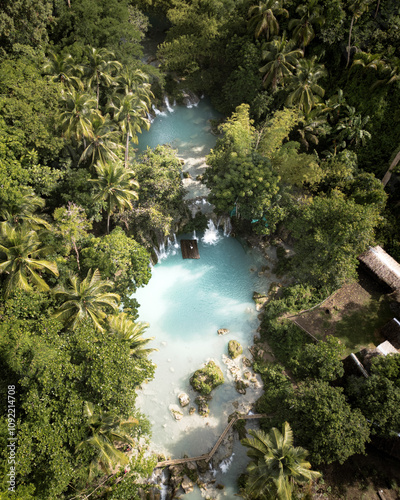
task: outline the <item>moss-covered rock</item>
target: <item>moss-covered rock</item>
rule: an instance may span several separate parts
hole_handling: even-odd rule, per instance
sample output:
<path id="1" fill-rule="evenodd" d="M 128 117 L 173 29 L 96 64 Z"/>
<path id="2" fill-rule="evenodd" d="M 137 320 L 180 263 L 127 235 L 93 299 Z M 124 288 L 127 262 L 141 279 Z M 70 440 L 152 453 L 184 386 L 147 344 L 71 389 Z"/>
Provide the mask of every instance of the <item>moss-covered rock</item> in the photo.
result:
<path id="1" fill-rule="evenodd" d="M 208 416 L 209 412 L 208 402 L 212 399 L 210 396 L 198 396 L 195 400 L 195 401 L 198 406 L 198 411 L 199 415 L 204 417 Z"/>
<path id="2" fill-rule="evenodd" d="M 235 387 L 237 392 L 241 394 L 246 394 L 246 390 L 248 386 L 248 385 L 245 381 L 241 380 L 237 380 L 235 383 Z"/>
<path id="3" fill-rule="evenodd" d="M 228 352 L 229 356 L 233 359 L 237 358 L 239 355 L 243 353 L 243 348 L 239 342 L 235 340 L 230 340 L 228 344 Z"/>
<path id="4" fill-rule="evenodd" d="M 205 367 L 198 370 L 191 376 L 190 382 L 194 390 L 198 392 L 203 395 L 209 395 L 213 389 L 220 385 L 224 383 L 224 379 L 222 371 L 214 361 L 209 361 L 205 366 Z"/>

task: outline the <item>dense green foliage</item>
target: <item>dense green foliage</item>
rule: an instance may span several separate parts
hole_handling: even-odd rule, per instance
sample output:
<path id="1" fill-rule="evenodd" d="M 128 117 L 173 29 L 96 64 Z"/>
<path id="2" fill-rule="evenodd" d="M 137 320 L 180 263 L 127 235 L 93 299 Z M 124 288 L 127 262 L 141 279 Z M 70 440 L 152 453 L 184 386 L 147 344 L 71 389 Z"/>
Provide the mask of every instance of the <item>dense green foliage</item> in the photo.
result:
<path id="1" fill-rule="evenodd" d="M 332 336 L 328 336 L 325 342 L 320 342 L 316 344 L 307 344 L 302 348 L 293 365 L 296 375 L 300 378 L 311 378 L 328 382 L 335 380 L 344 375 L 344 368 L 341 360 L 345 349 L 338 339 Z"/>
<path id="2" fill-rule="evenodd" d="M 129 460 L 118 442 L 133 443 L 149 431 L 135 405 L 136 389 L 154 374 L 143 326 L 135 323 L 138 308 L 133 293 L 150 280 L 150 251 L 184 224 L 191 228 L 181 181 L 181 161 L 168 145 L 136 155 L 133 146 L 142 130 L 148 128 L 152 101 L 166 90 L 179 99 L 185 89 L 208 94 L 217 108 L 227 116 L 215 149 L 210 152 L 205 180 L 217 214 L 231 215 L 236 229 L 272 238 L 287 235 L 295 255 L 281 260 L 280 268 L 297 280 L 265 308 L 261 331 L 281 365 L 254 364 L 267 388 L 257 405 L 260 411 L 273 414 L 276 425 L 289 421 L 297 438 L 310 452 L 314 464 L 345 460 L 354 453 L 363 452 L 370 433 L 386 435 L 400 430 L 399 362 L 394 356 L 374 361 L 370 378 L 348 380 L 344 390 L 329 383 L 342 377 L 342 348 L 333 337 L 316 345 L 282 314 L 314 306 L 337 287 L 356 278 L 357 255 L 372 244 L 381 243 L 395 258 L 400 258 L 399 197 L 395 172 L 386 188 L 380 181 L 399 151 L 400 122 L 395 111 L 400 107 L 400 5 L 392 0 L 377 1 L 311 0 L 262 1 L 244 0 L 21 0 L 5 3 L 0 13 L 0 346 L 2 394 L 16 386 L 19 476 L 16 499 L 58 499 L 90 494 L 111 470 Z M 130 470 L 116 486 L 113 475 L 97 493 L 111 498 L 136 499 L 141 476 L 150 475 L 152 462 L 139 453 L 131 457 Z M 149 27 L 147 10 L 168 18 L 166 40 L 159 48 L 160 69 L 143 63 L 140 43 Z M 4 460 L 7 429 L 5 409 L 0 412 L 0 441 Z M 7 495 L 6 470 L 2 465 L 1 496 Z M 203 393 L 210 388 L 199 381 Z M 262 423 L 268 431 L 272 421 Z"/>
<path id="3" fill-rule="evenodd" d="M 131 146 L 143 128 L 148 128 L 147 114 L 152 96 L 148 78 L 157 78 L 158 71 L 142 64 L 140 42 L 147 28 L 147 18 L 135 7 L 124 1 L 32 2 L 23 0 L 12 5 L 8 3 L 0 15 L 0 186 L 0 322 L 1 392 L 5 396 L 9 387 L 14 387 L 16 415 L 11 424 L 17 428 L 16 455 L 18 466 L 16 489 L 12 494 L 17 498 L 58 499 L 95 493 L 130 499 L 138 493 L 140 479 L 150 474 L 155 459 L 143 457 L 149 424 L 135 406 L 136 390 L 155 373 L 145 332 L 147 325 L 136 323 L 137 304 L 132 294 L 151 279 L 150 258 L 142 243 L 119 227 L 107 234 L 115 222 L 114 214 L 132 211 L 150 199 L 145 182 L 155 164 L 150 166 L 142 191 L 133 168 L 134 152 Z M 2 445 L 1 497 L 7 495 L 7 447 Z M 175 201 L 175 206 L 164 205 L 163 217 L 176 220 L 185 209 Z M 157 157 L 160 163 L 180 165 L 173 151 L 159 150 Z M 7 415 L 5 406 L 0 415 L 2 444 L 9 438 Z M 121 465 L 130 468 L 122 483 L 116 484 Z M 180 170 L 176 166 L 172 180 L 175 189 Z M 146 222 L 141 222 L 145 235 L 151 232 Z M 133 454 L 126 454 L 126 445 L 133 446 Z M 139 439 L 143 447 L 141 452 L 137 446 Z"/>
<path id="4" fill-rule="evenodd" d="M 126 418 L 134 414 L 135 389 L 147 378 L 152 376 L 153 368 L 151 362 L 144 357 L 139 360 L 131 358 L 129 346 L 107 330 L 101 333 L 89 322 L 83 322 L 76 329 L 62 329 L 61 323 L 48 317 L 48 311 L 54 310 L 54 303 L 50 295 L 39 295 L 34 292 L 19 292 L 5 302 L 2 311 L 1 361 L 2 371 L 1 377 L 2 392 L 7 394 L 7 385 L 15 385 L 17 397 L 18 446 L 19 482 L 20 487 L 31 484 L 36 488 L 36 498 L 61 498 L 70 483 L 79 489 L 85 489 L 89 463 L 95 459 L 92 452 L 76 455 L 75 449 L 86 437 L 84 407 L 84 402 L 89 401 L 97 408 Z M 131 437 L 138 437 L 146 428 L 147 423 L 141 422 L 144 427 L 137 425 L 131 431 Z"/>
<path id="5" fill-rule="evenodd" d="M 365 443 L 369 441 L 370 428 L 366 418 L 359 409 L 352 409 L 345 397 L 341 388 L 333 387 L 322 381 L 308 382 L 301 385 L 292 398 L 287 401 L 286 417 L 290 422 L 294 432 L 303 446 L 310 452 L 312 462 L 316 464 L 333 462 L 338 461 L 342 463 L 353 454 L 365 452 Z"/>

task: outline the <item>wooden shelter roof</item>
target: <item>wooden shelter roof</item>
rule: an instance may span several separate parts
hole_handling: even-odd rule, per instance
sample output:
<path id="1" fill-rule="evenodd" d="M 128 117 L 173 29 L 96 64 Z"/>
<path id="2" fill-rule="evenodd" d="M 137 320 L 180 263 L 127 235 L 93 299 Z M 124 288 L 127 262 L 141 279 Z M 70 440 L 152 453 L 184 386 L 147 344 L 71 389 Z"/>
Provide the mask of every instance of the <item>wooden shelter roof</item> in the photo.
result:
<path id="1" fill-rule="evenodd" d="M 188 240 L 182 239 L 180 243 L 181 243 L 181 247 L 182 255 L 183 259 L 199 259 L 200 257 L 198 249 L 197 240 Z"/>
<path id="2" fill-rule="evenodd" d="M 358 258 L 377 278 L 385 283 L 393 290 L 400 289 L 400 264 L 388 254 L 379 246 L 370 247 L 369 250 L 360 255 Z"/>

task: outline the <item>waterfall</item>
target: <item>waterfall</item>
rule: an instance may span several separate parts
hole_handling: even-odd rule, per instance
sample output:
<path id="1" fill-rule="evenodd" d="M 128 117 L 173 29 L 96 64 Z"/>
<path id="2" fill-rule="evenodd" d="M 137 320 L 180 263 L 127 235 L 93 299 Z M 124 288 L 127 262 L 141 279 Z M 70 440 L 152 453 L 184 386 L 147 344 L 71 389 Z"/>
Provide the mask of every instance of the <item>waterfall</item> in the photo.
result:
<path id="1" fill-rule="evenodd" d="M 206 230 L 202 239 L 202 242 L 206 244 L 210 244 L 214 245 L 215 244 L 219 241 L 221 237 L 218 230 L 213 221 L 211 219 L 208 221 L 208 225 Z"/>
<path id="2" fill-rule="evenodd" d="M 162 480 L 161 484 L 160 495 L 160 500 L 167 500 L 168 498 L 168 480 L 166 470 L 164 469 L 162 473 L 161 480 Z"/>
<path id="3" fill-rule="evenodd" d="M 176 255 L 180 245 L 179 245 L 176 234 L 173 232 L 172 241 L 170 237 L 166 237 L 166 241 L 162 241 L 158 244 L 158 248 L 155 246 L 154 251 L 157 256 L 159 262 L 165 259 L 170 255 Z"/>
<path id="4" fill-rule="evenodd" d="M 155 107 L 154 103 L 152 106 L 152 108 L 156 116 L 157 115 L 166 116 L 166 113 L 162 111 L 161 111 Z"/>
<path id="5" fill-rule="evenodd" d="M 235 453 L 233 453 L 230 457 L 223 460 L 219 465 L 220 469 L 221 469 L 222 473 L 226 473 L 229 469 L 232 463 Z"/>
<path id="6" fill-rule="evenodd" d="M 155 117 L 153 116 L 148 112 L 145 114 L 147 115 L 147 119 L 148 119 L 150 123 L 153 123 Z"/>
<path id="7" fill-rule="evenodd" d="M 232 226 L 230 217 L 226 216 L 228 217 L 224 218 L 224 236 L 230 236 L 232 230 Z"/>
<path id="8" fill-rule="evenodd" d="M 169 100 L 167 96 L 165 96 L 164 99 L 164 104 L 166 108 L 168 111 L 169 112 L 174 112 L 174 110 L 170 105 Z"/>
<path id="9" fill-rule="evenodd" d="M 157 256 L 158 262 L 159 262 L 167 257 L 167 253 L 166 249 L 165 244 L 164 242 L 160 242 L 158 249 L 156 246 L 154 249 L 155 253 Z"/>
<path id="10" fill-rule="evenodd" d="M 196 230 L 193 231 L 192 239 L 197 240 L 198 240 L 198 238 L 196 234 Z"/>

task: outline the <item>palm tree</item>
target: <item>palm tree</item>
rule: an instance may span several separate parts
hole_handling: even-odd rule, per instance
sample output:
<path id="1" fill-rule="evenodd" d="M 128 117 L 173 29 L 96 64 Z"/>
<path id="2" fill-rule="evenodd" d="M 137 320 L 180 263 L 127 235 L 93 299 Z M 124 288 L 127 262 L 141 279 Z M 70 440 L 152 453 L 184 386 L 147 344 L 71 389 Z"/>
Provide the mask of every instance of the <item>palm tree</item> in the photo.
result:
<path id="1" fill-rule="evenodd" d="M 110 216 L 116 208 L 121 211 L 127 208 L 132 209 L 132 201 L 138 198 L 138 193 L 131 188 L 139 186 L 137 181 L 134 180 L 134 171 L 126 169 L 120 161 L 116 162 L 105 162 L 99 161 L 95 166 L 97 174 L 97 179 L 91 179 L 97 189 L 97 193 L 94 198 L 93 202 L 100 201 L 105 201 L 107 206 L 107 233 L 109 233 Z"/>
<path id="2" fill-rule="evenodd" d="M 346 68 L 348 67 L 350 59 L 351 37 L 354 24 L 364 12 L 368 11 L 371 0 L 355 0 L 349 7 L 353 14 L 351 21 L 349 32 L 348 44 L 347 51 L 347 59 Z"/>
<path id="3" fill-rule="evenodd" d="M 50 224 L 42 218 L 34 213 L 45 207 L 45 202 L 42 198 L 38 197 L 31 188 L 25 188 L 21 187 L 20 190 L 21 197 L 13 202 L 8 203 L 6 207 L 0 209 L 0 218 L 5 219 L 0 224 L 1 231 L 7 225 L 11 227 L 16 227 L 23 223 L 32 230 L 39 230 L 43 228 L 50 230 Z"/>
<path id="4" fill-rule="evenodd" d="M 297 103 L 298 108 L 304 111 L 305 114 L 309 113 L 319 100 L 319 98 L 323 97 L 325 92 L 323 88 L 317 83 L 320 78 L 327 76 L 327 72 L 322 64 L 316 64 L 316 56 L 310 59 L 303 59 L 297 63 L 296 73 L 292 78 L 291 86 L 293 90 L 289 95 L 286 101 L 287 106 L 291 106 Z"/>
<path id="5" fill-rule="evenodd" d="M 299 141 L 307 152 L 308 151 L 311 143 L 315 145 L 319 145 L 319 136 L 326 135 L 331 128 L 327 122 L 325 110 L 320 107 L 322 106 L 317 106 L 307 113 L 300 117 L 297 129 L 297 132 L 300 137 Z"/>
<path id="6" fill-rule="evenodd" d="M 49 52 L 48 57 L 43 66 L 43 71 L 47 74 L 52 75 L 52 81 L 59 81 L 70 88 L 81 89 L 83 88 L 81 77 L 83 73 L 83 69 L 82 66 L 76 64 L 73 58 L 70 54 L 65 55 L 53 52 Z"/>
<path id="7" fill-rule="evenodd" d="M 150 104 L 150 99 L 154 97 L 154 96 L 151 90 L 151 85 L 148 81 L 148 75 L 139 69 L 132 70 L 128 69 L 123 69 L 125 70 L 121 71 L 116 80 L 117 82 L 117 90 L 123 94 L 123 95 L 134 94 L 138 95 L 141 99 L 143 99 Z"/>
<path id="8" fill-rule="evenodd" d="M 115 151 L 122 148 L 122 147 L 119 141 L 120 135 L 111 121 L 108 115 L 104 117 L 98 113 L 93 115 L 91 120 L 90 127 L 84 135 L 87 145 L 80 158 L 78 163 L 82 163 L 83 161 L 90 160 L 90 165 L 93 165 L 97 161 L 105 162 L 110 160 L 117 161 L 118 157 Z"/>
<path id="9" fill-rule="evenodd" d="M 347 116 L 335 127 L 335 132 L 338 132 L 338 141 L 349 141 L 349 144 L 357 148 L 361 145 L 365 145 L 367 139 L 371 139 L 371 134 L 365 128 L 365 126 L 368 122 L 370 118 L 369 116 L 362 117 L 362 115 L 356 112 L 356 108 L 347 105 Z"/>
<path id="10" fill-rule="evenodd" d="M 284 85 L 285 80 L 293 75 L 298 59 L 303 56 L 303 51 L 294 47 L 296 43 L 292 40 L 288 41 L 284 34 L 280 39 L 276 39 L 264 45 L 262 53 L 262 59 L 268 62 L 258 71 L 264 73 L 263 81 L 265 86 L 270 86 L 274 92 L 277 88 L 278 84 Z"/>
<path id="11" fill-rule="evenodd" d="M 124 465 L 130 462 L 128 456 L 115 446 L 114 442 L 133 445 L 134 441 L 129 433 L 138 423 L 137 419 L 131 418 L 124 420 L 111 413 L 100 410 L 96 410 L 94 406 L 91 402 L 85 402 L 84 407 L 84 415 L 88 429 L 88 437 L 83 441 L 77 445 L 76 450 L 78 452 L 83 449 L 90 449 L 95 455 L 89 466 L 89 475 L 88 479 L 91 480 L 99 469 L 105 473 L 110 473 L 116 465 Z"/>
<path id="12" fill-rule="evenodd" d="M 249 448 L 247 455 L 254 460 L 247 466 L 248 476 L 246 490 L 251 494 L 259 495 L 263 499 L 263 495 L 272 489 L 276 492 L 275 498 L 282 500 L 290 500 L 292 496 L 293 482 L 303 483 L 319 478 L 321 473 L 311 470 L 311 465 L 306 459 L 308 452 L 303 448 L 293 446 L 293 434 L 289 424 L 285 422 L 282 427 L 282 434 L 277 428 L 272 428 L 268 434 L 259 430 L 250 430 L 249 434 L 254 438 L 247 438 L 241 441 L 243 445 Z"/>
<path id="13" fill-rule="evenodd" d="M 112 59 L 114 57 L 114 53 L 104 48 L 96 49 L 98 48 L 89 47 L 87 51 L 88 61 L 86 68 L 86 77 L 90 86 L 94 85 L 96 89 L 97 110 L 99 108 L 100 90 L 100 84 L 102 83 L 107 86 L 111 86 L 117 82 L 113 76 L 113 72 L 118 70 L 123 67 L 120 62 Z"/>
<path id="14" fill-rule="evenodd" d="M 94 117 L 98 115 L 96 108 L 96 99 L 92 96 L 83 93 L 77 92 L 72 88 L 69 92 L 62 92 L 61 99 L 64 109 L 60 115 L 61 127 L 65 132 L 66 137 L 74 137 L 78 143 L 82 138 L 85 144 L 86 140 L 85 137 L 89 137 L 92 131 L 92 124 Z"/>
<path id="15" fill-rule="evenodd" d="M 394 56 L 386 58 L 381 54 L 372 54 L 361 52 L 355 55 L 351 68 L 358 66 L 360 66 L 366 69 L 373 69 L 386 77 L 378 80 L 371 86 L 371 90 L 382 84 L 391 84 L 400 80 L 400 58 Z"/>
<path id="16" fill-rule="evenodd" d="M 288 27 L 293 30 L 292 35 L 295 40 L 300 43 L 303 50 L 312 40 L 315 36 L 314 26 L 320 26 L 325 22 L 325 18 L 321 15 L 321 11 L 318 5 L 319 0 L 309 0 L 308 5 L 300 5 L 296 8 L 296 12 L 302 17 L 299 19 L 294 19 L 290 20 Z"/>
<path id="17" fill-rule="evenodd" d="M 250 17 L 248 24 L 249 29 L 254 32 L 256 38 L 258 39 L 261 34 L 265 31 L 267 40 L 272 36 L 279 34 L 279 24 L 275 16 L 276 15 L 283 15 L 288 18 L 288 11 L 282 7 L 282 0 L 266 0 L 266 3 L 258 2 L 260 3 L 249 8 L 248 14 Z"/>
<path id="18" fill-rule="evenodd" d="M 128 342 L 130 349 L 130 356 L 137 359 L 145 357 L 152 352 L 158 350 L 153 348 L 144 348 L 145 345 L 155 338 L 154 337 L 148 338 L 143 338 L 142 336 L 149 326 L 149 324 L 140 322 L 134 323 L 127 313 L 119 313 L 108 318 L 110 331 L 118 336 L 123 342 Z"/>
<path id="19" fill-rule="evenodd" d="M 364 68 L 369 69 L 379 70 L 386 67 L 386 64 L 383 58 L 382 54 L 372 54 L 364 52 L 360 52 L 355 54 L 351 68 L 358 66 L 360 66 Z"/>
<path id="20" fill-rule="evenodd" d="M 33 289 L 32 284 L 42 291 L 48 291 L 49 287 L 40 274 L 41 271 L 47 270 L 58 277 L 58 270 L 55 262 L 40 259 L 40 257 L 49 250 L 42 246 L 38 238 L 37 233 L 25 224 L 15 227 L 5 224 L 2 228 L 0 239 L 0 274 L 6 274 L 4 296 L 8 297 L 11 292 L 17 289 L 28 291 Z"/>
<path id="21" fill-rule="evenodd" d="M 97 268 L 95 271 L 89 270 L 85 279 L 81 282 L 76 275 L 71 275 L 69 279 L 70 283 L 70 287 L 59 286 L 54 289 L 54 294 L 63 296 L 63 303 L 52 316 L 74 329 L 83 321 L 90 318 L 100 331 L 104 331 L 101 325 L 107 316 L 103 309 L 107 309 L 117 310 L 120 298 L 119 295 L 106 291 L 114 286 L 112 282 L 102 280 L 100 273 Z"/>
<path id="22" fill-rule="evenodd" d="M 329 98 L 326 102 L 326 106 L 324 112 L 328 113 L 329 121 L 332 125 L 336 124 L 340 119 L 340 115 L 343 109 L 347 109 L 347 104 L 342 89 L 339 89 L 337 94 Z"/>
<path id="23" fill-rule="evenodd" d="M 150 122 L 146 115 L 148 108 L 147 102 L 135 94 L 127 94 L 121 97 L 116 96 L 112 106 L 114 110 L 114 118 L 118 123 L 122 133 L 125 137 L 125 151 L 124 164 L 126 169 L 128 166 L 129 143 L 131 139 L 136 145 L 138 142 L 137 134 L 141 133 L 144 127 L 147 131 L 150 126 Z"/>

